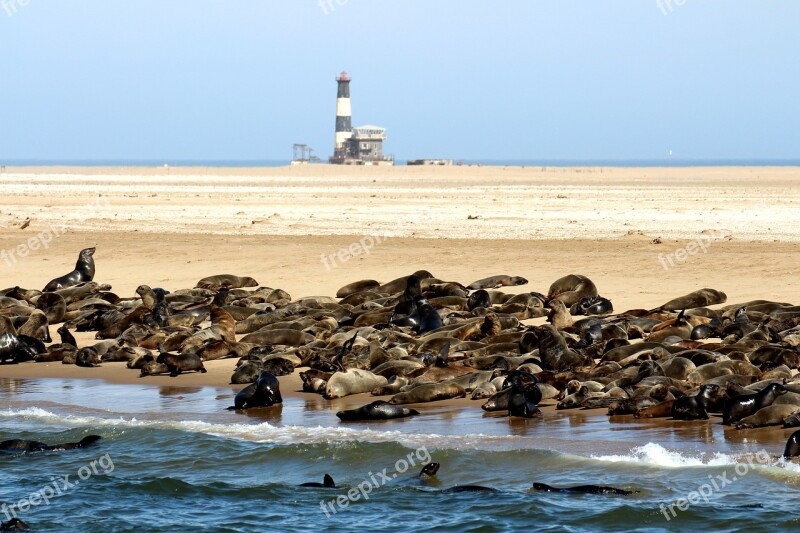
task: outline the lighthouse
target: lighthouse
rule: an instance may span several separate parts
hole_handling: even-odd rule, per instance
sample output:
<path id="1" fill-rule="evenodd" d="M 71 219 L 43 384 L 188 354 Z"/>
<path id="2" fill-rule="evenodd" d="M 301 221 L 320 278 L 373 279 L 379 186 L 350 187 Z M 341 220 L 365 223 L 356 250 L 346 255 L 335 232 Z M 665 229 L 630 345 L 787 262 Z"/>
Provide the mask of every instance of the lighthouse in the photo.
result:
<path id="1" fill-rule="evenodd" d="M 338 85 L 335 140 L 334 153 L 329 162 L 334 164 L 357 165 L 394 165 L 394 157 L 383 155 L 383 143 L 387 138 L 385 128 L 377 126 L 364 126 L 353 128 L 352 123 L 350 93 L 350 78 L 344 70 L 336 79 Z"/>
<path id="2" fill-rule="evenodd" d="M 336 79 L 338 84 L 337 95 L 336 122 L 334 154 L 333 161 L 342 162 L 347 158 L 347 144 L 352 135 L 352 114 L 350 96 L 350 78 L 344 70 Z"/>

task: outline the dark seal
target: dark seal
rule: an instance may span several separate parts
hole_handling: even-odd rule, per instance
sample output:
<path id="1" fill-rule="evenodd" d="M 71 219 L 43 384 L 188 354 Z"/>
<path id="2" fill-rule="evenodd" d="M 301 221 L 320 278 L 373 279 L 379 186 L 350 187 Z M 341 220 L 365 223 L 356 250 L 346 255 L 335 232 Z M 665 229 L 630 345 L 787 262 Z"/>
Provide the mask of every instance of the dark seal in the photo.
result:
<path id="1" fill-rule="evenodd" d="M 0 442 L 0 451 L 15 453 L 26 453 L 43 451 L 64 450 L 69 450 L 81 448 L 89 446 L 97 442 L 102 437 L 95 435 L 90 435 L 75 443 L 67 443 L 51 445 L 36 441 L 16 439 L 8 440 Z"/>
<path id="2" fill-rule="evenodd" d="M 746 394 L 733 397 L 726 405 L 723 411 L 723 425 L 730 425 L 735 423 L 746 417 L 755 413 L 759 410 L 772 404 L 778 396 L 785 394 L 789 391 L 782 385 L 773 383 L 757 393 L 753 394 Z"/>
<path id="3" fill-rule="evenodd" d="M 268 372 L 262 372 L 255 382 L 241 390 L 236 396 L 234 401 L 234 405 L 231 409 L 244 409 L 260 407 L 269 407 L 276 404 L 281 404 L 282 400 L 278 378 Z"/>
<path id="4" fill-rule="evenodd" d="M 549 492 L 572 493 L 593 494 L 616 495 L 630 495 L 638 491 L 625 490 L 607 486 L 589 485 L 583 485 L 568 487 L 555 487 L 542 483 L 533 483 L 533 490 Z"/>
<path id="5" fill-rule="evenodd" d="M 92 247 L 81 251 L 74 270 L 66 275 L 56 278 L 49 282 L 42 291 L 45 292 L 51 292 L 76 285 L 80 283 L 89 282 L 93 280 L 95 273 L 95 265 L 93 257 L 96 248 Z"/>
<path id="6" fill-rule="evenodd" d="M 309 482 L 298 485 L 301 487 L 322 488 L 337 488 L 333 479 L 329 474 L 325 474 L 322 483 L 316 482 Z"/>
<path id="7" fill-rule="evenodd" d="M 419 411 L 398 405 L 391 404 L 385 401 L 379 400 L 356 409 L 339 411 L 336 415 L 341 421 L 380 420 L 384 420 L 409 417 L 419 415 Z"/>

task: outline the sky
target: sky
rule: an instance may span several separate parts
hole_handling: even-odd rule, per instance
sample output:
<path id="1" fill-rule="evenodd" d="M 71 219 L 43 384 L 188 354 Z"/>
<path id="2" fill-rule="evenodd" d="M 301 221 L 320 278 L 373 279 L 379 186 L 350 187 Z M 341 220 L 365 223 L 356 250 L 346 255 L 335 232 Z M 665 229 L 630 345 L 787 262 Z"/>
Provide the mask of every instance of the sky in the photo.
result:
<path id="1" fill-rule="evenodd" d="M 323 158 L 333 152 L 337 73 L 346 69 L 352 77 L 353 124 L 387 127 L 386 151 L 399 159 L 437 157 L 477 160 L 659 160 L 671 151 L 680 159 L 800 159 L 800 2 L 793 0 L 241 0 L 0 0 L 0 160 L 248 160 L 291 159 L 293 143 L 307 143 Z"/>

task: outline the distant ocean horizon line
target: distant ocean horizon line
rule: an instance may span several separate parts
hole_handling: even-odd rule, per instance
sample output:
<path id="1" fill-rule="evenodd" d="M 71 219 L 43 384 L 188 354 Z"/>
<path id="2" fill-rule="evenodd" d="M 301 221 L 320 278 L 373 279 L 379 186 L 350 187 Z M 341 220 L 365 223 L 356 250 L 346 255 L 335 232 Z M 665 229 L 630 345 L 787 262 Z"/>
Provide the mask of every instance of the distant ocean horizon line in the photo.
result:
<path id="1" fill-rule="evenodd" d="M 768 166 L 787 167 L 800 166 L 800 159 L 725 159 L 713 158 L 705 159 L 675 158 L 673 159 L 452 159 L 456 163 L 467 165 L 529 167 L 685 167 L 751 166 L 755 167 Z M 40 167 L 55 166 L 78 167 L 206 167 L 225 168 L 278 167 L 290 165 L 291 159 L 257 159 L 253 160 L 241 159 L 228 160 L 160 159 L 73 159 L 0 159 L 0 166 L 17 167 Z M 396 159 L 397 166 L 404 166 L 408 160 Z M 430 158 L 449 160 L 450 158 Z"/>

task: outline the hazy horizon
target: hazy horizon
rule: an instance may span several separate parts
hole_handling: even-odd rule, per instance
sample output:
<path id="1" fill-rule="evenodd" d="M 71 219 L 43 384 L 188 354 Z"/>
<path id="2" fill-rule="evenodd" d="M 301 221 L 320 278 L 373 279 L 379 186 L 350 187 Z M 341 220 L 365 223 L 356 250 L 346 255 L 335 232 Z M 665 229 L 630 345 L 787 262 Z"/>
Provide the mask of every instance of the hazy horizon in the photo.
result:
<path id="1" fill-rule="evenodd" d="M 512 1 L 367 2 L 363 0 L 240 1 L 134 1 L 65 0 L 55 5 L 37 0 L 5 0 L 0 8 L 0 34 L 6 77 L 0 109 L 0 159 L 72 161 L 262 161 L 291 159 L 293 142 L 309 144 L 323 160 L 332 152 L 336 90 L 335 75 L 346 69 L 352 76 L 353 125 L 377 124 L 389 130 L 385 151 L 401 160 L 430 157 L 472 160 L 565 161 L 667 161 L 671 149 L 676 161 L 799 160 L 797 89 L 800 83 L 800 40 L 795 31 L 800 5 L 792 1 L 652 0 L 530 2 Z"/>

